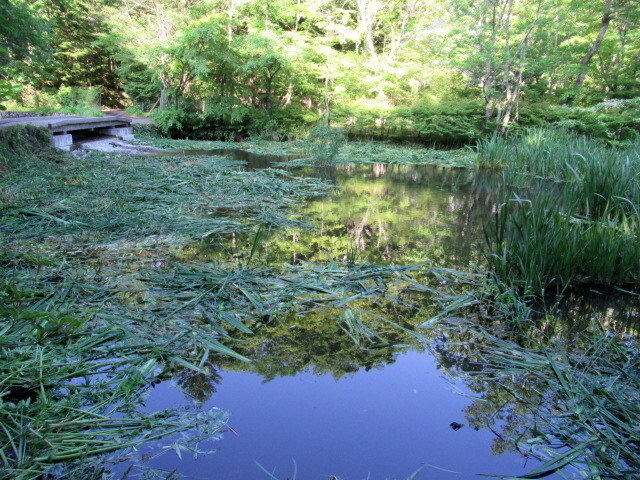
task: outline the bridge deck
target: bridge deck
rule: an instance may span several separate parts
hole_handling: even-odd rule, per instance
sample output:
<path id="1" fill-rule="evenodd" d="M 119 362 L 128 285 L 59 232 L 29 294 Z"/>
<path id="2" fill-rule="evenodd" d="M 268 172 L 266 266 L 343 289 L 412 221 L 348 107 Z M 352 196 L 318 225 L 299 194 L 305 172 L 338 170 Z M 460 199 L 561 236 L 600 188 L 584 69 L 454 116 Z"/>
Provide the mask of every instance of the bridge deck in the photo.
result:
<path id="1" fill-rule="evenodd" d="M 103 117 L 58 116 L 38 116 L 34 117 L 8 118 L 0 120 L 0 129 L 20 125 L 32 125 L 46 128 L 52 133 L 66 133 L 79 130 L 90 130 L 96 128 L 121 127 L 129 127 L 131 124 L 131 119 L 122 117 L 115 117 L 111 116 Z"/>

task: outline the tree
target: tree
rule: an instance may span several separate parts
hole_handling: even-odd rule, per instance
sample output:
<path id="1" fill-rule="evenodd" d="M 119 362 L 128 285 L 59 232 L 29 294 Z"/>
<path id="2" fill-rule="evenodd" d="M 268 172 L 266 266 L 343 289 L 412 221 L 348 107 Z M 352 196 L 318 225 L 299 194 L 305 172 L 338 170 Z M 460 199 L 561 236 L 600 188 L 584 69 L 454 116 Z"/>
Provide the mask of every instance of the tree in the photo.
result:
<path id="1" fill-rule="evenodd" d="M 5 0 L 0 3 L 0 109 L 5 109 L 1 102 L 16 96 L 20 89 L 16 84 L 27 70 L 33 71 L 42 67 L 50 51 L 48 40 L 48 25 L 35 15 L 24 0 Z"/>

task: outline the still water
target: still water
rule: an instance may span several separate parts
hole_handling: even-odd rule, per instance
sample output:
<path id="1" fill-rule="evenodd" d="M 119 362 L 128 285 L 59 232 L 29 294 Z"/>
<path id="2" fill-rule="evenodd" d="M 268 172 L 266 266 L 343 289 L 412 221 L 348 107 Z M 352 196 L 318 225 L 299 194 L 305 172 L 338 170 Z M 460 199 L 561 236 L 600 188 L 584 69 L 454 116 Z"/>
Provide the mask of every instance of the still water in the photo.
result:
<path id="1" fill-rule="evenodd" d="M 255 360 L 248 364 L 230 359 L 213 360 L 209 365 L 211 375 L 200 375 L 177 370 L 173 379 L 156 386 L 146 404 L 150 412 L 200 401 L 203 408 L 215 406 L 230 413 L 229 428 L 222 439 L 205 447 L 218 449 L 215 454 L 194 457 L 184 453 L 181 461 L 172 450 L 149 460 L 146 465 L 177 472 L 191 479 L 247 480 L 276 478 L 362 480 L 405 479 L 422 466 L 416 478 L 434 480 L 471 479 L 477 474 L 522 475 L 535 468 L 534 462 L 501 441 L 500 428 L 508 425 L 509 417 L 485 426 L 483 412 L 491 410 L 480 387 L 463 384 L 455 373 L 477 367 L 448 344 L 442 332 L 424 332 L 432 340 L 418 345 L 410 335 L 399 332 L 392 342 L 402 346 L 367 349 L 358 348 L 334 320 L 334 312 L 325 311 L 303 318 L 292 318 L 257 330 L 253 336 L 240 338 L 247 345 L 239 351 Z M 301 169 L 298 174 L 323 176 L 340 187 L 326 198 L 301 206 L 300 215 L 316 229 L 270 232 L 260 244 L 260 257 L 268 263 L 277 264 L 327 259 L 405 264 L 426 261 L 438 266 L 465 268 L 482 260 L 476 245 L 481 239 L 483 222 L 492 212 L 496 179 L 475 177 L 470 170 L 430 167 L 370 164 L 341 166 L 330 169 Z M 266 168 L 275 158 L 253 157 L 246 152 L 223 152 L 248 162 L 246 168 Z M 152 458 L 168 440 L 142 449 Z"/>

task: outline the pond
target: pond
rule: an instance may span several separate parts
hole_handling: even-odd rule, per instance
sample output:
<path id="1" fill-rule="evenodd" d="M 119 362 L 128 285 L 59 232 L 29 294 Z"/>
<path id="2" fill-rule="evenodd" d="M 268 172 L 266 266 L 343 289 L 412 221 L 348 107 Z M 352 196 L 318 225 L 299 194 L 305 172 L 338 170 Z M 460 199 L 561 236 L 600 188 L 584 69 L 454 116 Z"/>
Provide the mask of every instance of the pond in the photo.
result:
<path id="1" fill-rule="evenodd" d="M 144 447 L 148 466 L 177 472 L 191 478 L 236 480 L 278 478 L 359 480 L 364 479 L 405 479 L 422 466 L 418 479 L 468 479 L 477 474 L 522 475 L 533 469 L 536 461 L 503 442 L 499 429 L 510 427 L 511 418 L 504 415 L 479 386 L 465 384 L 457 374 L 482 367 L 456 351 L 456 341 L 438 329 L 423 331 L 427 341 L 419 342 L 405 331 L 386 332 L 389 343 L 360 348 L 334 318 L 341 312 L 322 310 L 302 318 L 293 316 L 258 328 L 251 334 L 239 334 L 238 351 L 252 359 L 250 364 L 227 358 L 208 361 L 209 376 L 176 369 L 172 379 L 156 386 L 145 405 L 150 412 L 202 401 L 202 408 L 216 407 L 230 412 L 229 429 L 222 439 L 204 447 L 218 450 L 212 455 L 178 455 L 161 447 L 172 443 L 166 440 Z M 470 170 L 420 166 L 370 164 L 298 169 L 296 174 L 328 177 L 339 187 L 330 195 L 301 207 L 300 216 L 315 226 L 314 230 L 296 229 L 269 232 L 259 242 L 259 258 L 267 265 L 333 259 L 341 261 L 405 264 L 427 261 L 438 267 L 465 268 L 482 260 L 477 244 L 482 239 L 482 224 L 494 209 L 497 177 L 476 175 Z M 247 162 L 247 168 L 265 168 L 281 157 L 264 158 L 242 151 L 215 151 Z M 196 256 L 200 261 L 231 254 L 239 246 L 233 240 L 222 247 L 199 249 Z M 395 315 L 411 323 L 411 315 L 380 302 L 376 308 L 387 317 Z M 185 155 L 206 153 L 184 151 Z"/>

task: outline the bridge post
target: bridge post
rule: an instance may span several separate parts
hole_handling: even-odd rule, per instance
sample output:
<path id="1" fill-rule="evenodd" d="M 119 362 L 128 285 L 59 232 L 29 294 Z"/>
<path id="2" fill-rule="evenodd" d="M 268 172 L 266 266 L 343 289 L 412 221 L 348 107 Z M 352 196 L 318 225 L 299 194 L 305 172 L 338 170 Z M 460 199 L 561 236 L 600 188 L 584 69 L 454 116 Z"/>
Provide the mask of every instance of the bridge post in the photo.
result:
<path id="1" fill-rule="evenodd" d="M 134 140 L 133 127 L 128 126 L 126 127 L 115 127 L 99 128 L 95 129 L 95 132 L 102 135 L 108 135 L 115 136 L 123 140 Z"/>
<path id="2" fill-rule="evenodd" d="M 59 134 L 55 134 L 55 133 L 51 135 L 51 143 L 54 147 L 65 150 L 70 150 L 73 143 L 73 139 L 71 134 L 65 134 L 67 133 Z"/>

